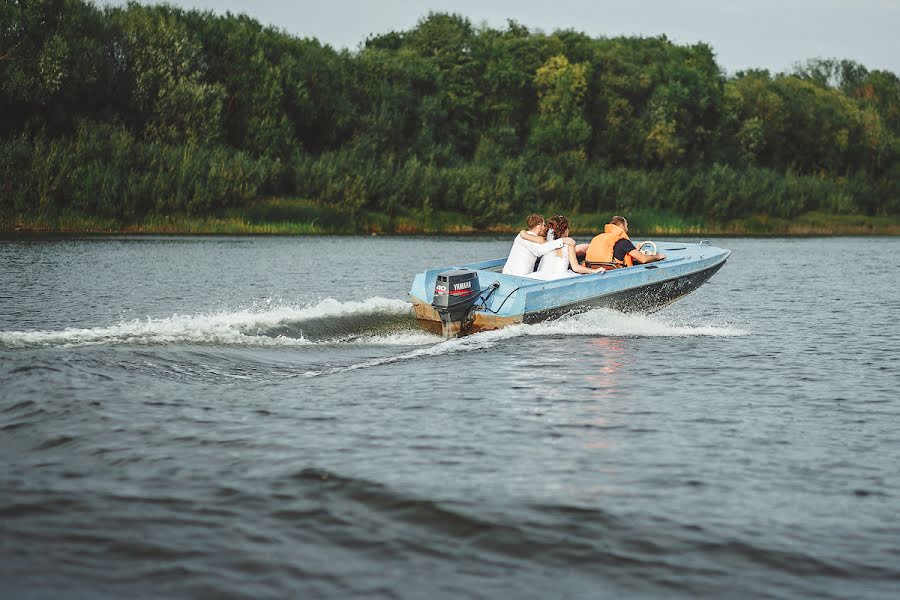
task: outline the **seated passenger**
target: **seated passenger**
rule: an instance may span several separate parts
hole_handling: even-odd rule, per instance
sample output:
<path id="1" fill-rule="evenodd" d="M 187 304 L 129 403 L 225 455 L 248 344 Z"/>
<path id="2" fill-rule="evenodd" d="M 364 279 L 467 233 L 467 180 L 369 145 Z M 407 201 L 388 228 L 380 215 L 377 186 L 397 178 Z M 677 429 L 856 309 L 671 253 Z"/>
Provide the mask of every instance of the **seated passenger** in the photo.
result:
<path id="1" fill-rule="evenodd" d="M 630 266 L 636 263 L 641 264 L 664 260 L 666 258 L 664 254 L 645 255 L 638 251 L 627 235 L 628 227 L 627 220 L 619 216 L 614 216 L 604 228 L 604 233 L 598 235 L 593 238 L 587 250 L 584 263 L 589 266 L 593 264 L 601 264 L 615 268 Z"/>
<path id="2" fill-rule="evenodd" d="M 536 259 L 552 251 L 560 248 L 564 245 L 574 245 L 574 241 L 570 238 L 545 241 L 546 226 L 543 217 L 538 214 L 532 214 L 527 219 L 526 223 L 529 229 L 521 232 L 515 239 L 504 267 L 501 273 L 521 276 L 530 274 L 534 271 Z"/>
<path id="3" fill-rule="evenodd" d="M 581 274 L 604 272 L 604 267 L 592 269 L 581 265 L 577 261 L 574 245 L 565 245 L 544 255 L 541 259 L 540 264 L 534 276 L 543 279 L 553 279 Z M 569 226 L 568 219 L 563 216 L 559 215 L 552 218 L 547 222 L 549 238 L 552 232 L 554 238 L 564 239 L 569 237 Z"/>

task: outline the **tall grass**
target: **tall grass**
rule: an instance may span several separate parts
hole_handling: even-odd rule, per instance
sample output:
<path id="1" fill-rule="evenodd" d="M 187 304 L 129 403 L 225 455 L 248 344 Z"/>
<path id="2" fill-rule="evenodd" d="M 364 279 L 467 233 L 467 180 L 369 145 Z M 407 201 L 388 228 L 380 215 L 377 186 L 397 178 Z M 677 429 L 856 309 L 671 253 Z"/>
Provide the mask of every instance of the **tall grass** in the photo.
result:
<path id="1" fill-rule="evenodd" d="M 50 139 L 40 135 L 32 137 L 23 136 L 0 144 L 0 215 L 25 214 L 33 219 L 50 218 L 64 213 L 112 219 L 125 223 L 154 214 L 210 215 L 235 207 L 245 207 L 251 203 L 280 177 L 280 163 L 223 147 L 206 147 L 190 144 L 174 146 L 136 140 L 128 131 L 120 127 L 83 123 L 75 137 Z"/>
<path id="2" fill-rule="evenodd" d="M 314 201 L 294 198 L 267 198 L 250 209 L 229 209 L 224 216 L 155 215 L 125 224 L 113 219 L 87 216 L 66 212 L 54 216 L 19 219 L 5 229 L 35 232 L 172 234 L 289 235 L 352 234 L 467 234 L 486 233 L 511 235 L 524 227 L 523 217 L 500 221 L 478 230 L 464 213 L 445 211 L 431 211 L 425 216 L 420 210 L 404 211 L 390 219 L 385 214 L 364 212 L 355 224 L 345 220 L 333 208 Z M 714 221 L 698 217 L 686 219 L 664 212 L 645 209 L 628 214 L 632 235 L 641 238 L 716 235 L 900 235 L 900 216 L 838 215 L 812 212 L 790 219 L 760 215 L 725 221 Z M 572 213 L 551 208 L 543 212 L 547 217 L 562 211 L 571 221 L 572 235 L 583 241 L 601 231 L 609 218 L 609 213 Z"/>
<path id="3" fill-rule="evenodd" d="M 137 140 L 123 127 L 83 122 L 74 137 L 49 139 L 42 135 L 22 136 L 0 143 L 0 227 L 8 229 L 25 220 L 38 228 L 53 221 L 65 228 L 77 228 L 78 217 L 105 223 L 111 228 L 143 227 L 174 232 L 180 225 L 192 230 L 307 232 L 311 233 L 481 231 L 503 230 L 533 212 L 579 215 L 575 229 L 599 230 L 612 214 L 621 214 L 642 231 L 654 234 L 707 231 L 716 224 L 745 222 L 747 231 L 766 228 L 752 224 L 755 216 L 787 220 L 809 213 L 847 216 L 865 214 L 897 215 L 900 211 L 900 179 L 872 180 L 863 176 L 837 178 L 717 164 L 701 167 L 653 170 L 612 168 L 560 158 L 526 155 L 485 164 L 465 163 L 440 166 L 413 158 L 402 162 L 391 156 L 375 160 L 344 150 L 316 155 L 296 153 L 287 161 L 252 155 L 222 146 L 172 145 Z M 247 224 L 235 222 L 231 211 L 237 211 Z"/>

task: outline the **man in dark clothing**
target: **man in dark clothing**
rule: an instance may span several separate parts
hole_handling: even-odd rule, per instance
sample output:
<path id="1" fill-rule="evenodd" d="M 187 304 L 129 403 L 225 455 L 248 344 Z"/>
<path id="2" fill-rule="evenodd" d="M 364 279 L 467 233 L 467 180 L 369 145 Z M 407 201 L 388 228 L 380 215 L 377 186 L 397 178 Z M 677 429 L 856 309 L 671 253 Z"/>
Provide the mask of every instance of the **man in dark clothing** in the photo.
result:
<path id="1" fill-rule="evenodd" d="M 616 261 L 624 261 L 626 254 L 630 256 L 634 262 L 642 264 L 659 261 L 665 259 L 665 255 L 657 253 L 648 255 L 640 252 L 631 241 L 628 237 L 616 241 L 613 252 L 613 256 Z M 616 216 L 609 222 L 622 228 L 627 234 L 628 230 L 628 223 L 625 218 Z"/>
<path id="2" fill-rule="evenodd" d="M 633 264 L 643 264 L 658 261 L 665 259 L 665 254 L 642 254 L 630 240 L 627 235 L 628 227 L 627 220 L 619 216 L 614 216 L 604 228 L 604 232 L 594 237 L 586 250 L 586 263 L 614 263 L 618 266 L 629 266 Z"/>

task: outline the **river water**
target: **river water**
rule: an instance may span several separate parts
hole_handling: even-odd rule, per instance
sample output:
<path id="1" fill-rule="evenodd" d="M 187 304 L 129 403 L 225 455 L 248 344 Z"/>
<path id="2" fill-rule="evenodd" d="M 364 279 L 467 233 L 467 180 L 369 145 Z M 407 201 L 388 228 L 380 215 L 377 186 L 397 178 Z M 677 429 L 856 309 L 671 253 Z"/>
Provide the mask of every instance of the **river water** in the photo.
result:
<path id="1" fill-rule="evenodd" d="M 720 239 L 712 243 L 734 251 L 726 266 L 698 291 L 653 315 L 598 310 L 553 322 L 511 328 L 447 342 L 416 330 L 406 294 L 416 271 L 505 255 L 508 238 L 204 238 L 117 237 L 0 241 L 0 595 L 4 598 L 422 598 L 900 598 L 900 299 L 900 239 Z"/>

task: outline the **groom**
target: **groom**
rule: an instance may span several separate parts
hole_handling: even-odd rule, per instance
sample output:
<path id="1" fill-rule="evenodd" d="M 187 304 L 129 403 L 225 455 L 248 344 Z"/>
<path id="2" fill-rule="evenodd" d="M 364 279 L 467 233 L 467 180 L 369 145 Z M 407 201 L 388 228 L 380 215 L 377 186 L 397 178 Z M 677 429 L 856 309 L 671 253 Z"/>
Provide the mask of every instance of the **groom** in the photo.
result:
<path id="1" fill-rule="evenodd" d="M 539 214 L 531 214 L 526 221 L 528 230 L 520 232 L 515 239 L 502 273 L 506 274 L 522 276 L 531 274 L 534 270 L 536 260 L 549 252 L 561 248 L 565 243 L 574 247 L 575 243 L 571 238 L 564 238 L 541 243 L 546 235 L 547 228 L 543 217 Z"/>

